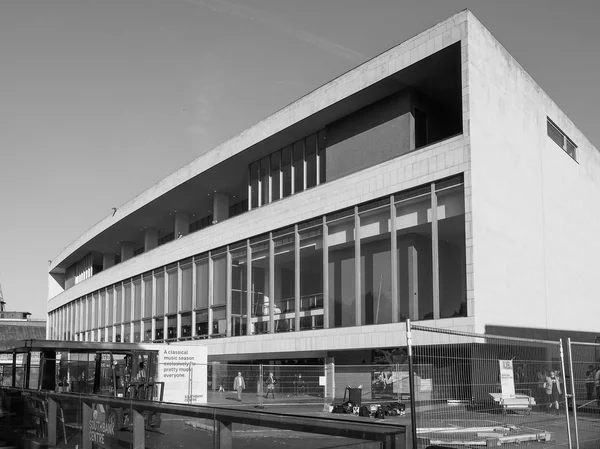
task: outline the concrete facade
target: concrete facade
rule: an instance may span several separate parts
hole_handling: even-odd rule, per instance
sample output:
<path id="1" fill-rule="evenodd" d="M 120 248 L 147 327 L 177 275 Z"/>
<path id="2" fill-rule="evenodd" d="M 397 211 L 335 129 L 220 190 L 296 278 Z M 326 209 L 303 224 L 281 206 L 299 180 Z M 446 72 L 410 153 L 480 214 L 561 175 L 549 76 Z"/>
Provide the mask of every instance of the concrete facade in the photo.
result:
<path id="1" fill-rule="evenodd" d="M 48 338 L 64 338 L 64 329 L 73 330 L 74 317 L 105 315 L 118 305 L 116 292 L 103 312 L 96 308 L 97 294 L 117 282 L 133 279 L 128 323 L 114 326 L 102 317 L 99 332 L 73 332 L 71 339 L 126 334 L 128 339 L 169 325 L 166 315 L 177 316 L 177 338 L 181 340 L 184 314 L 168 311 L 170 293 L 179 312 L 190 293 L 192 302 L 199 301 L 197 270 L 193 268 L 192 294 L 182 288 L 185 260 L 248 239 L 248 249 L 253 238 L 295 225 L 298 236 L 298 224 L 352 208 L 359 225 L 359 205 L 386 198 L 398 199 L 406 191 L 457 176 L 461 177 L 464 207 L 464 261 L 456 261 L 464 266 L 466 310 L 453 317 L 440 318 L 440 270 L 437 244 L 433 244 L 433 315 L 422 324 L 467 331 L 485 332 L 488 326 L 596 332 L 595 317 L 600 309 L 595 300 L 593 275 L 600 267 L 591 256 L 600 246 L 594 232 L 600 228 L 600 212 L 594 206 L 600 198 L 600 153 L 471 13 L 466 10 L 384 53 L 314 91 L 175 172 L 130 201 L 82 235 L 53 260 L 49 270 Z M 187 180 L 211 177 L 210 170 L 218 164 L 254 152 L 258 159 L 262 143 L 293 133 L 294 126 L 322 116 L 337 105 L 378 87 L 385 81 L 437 55 L 448 54 L 451 48 L 459 48 L 459 121 L 461 132 L 415 148 L 415 111 L 410 108 L 386 129 L 404 129 L 396 151 L 384 141 L 381 160 L 364 167 L 368 160 L 357 153 L 356 165 L 342 168 L 340 176 L 290 196 L 229 218 L 225 208 L 234 198 L 218 192 L 210 203 L 215 213 L 213 225 L 188 234 L 192 219 L 187 213 L 174 211 L 175 239 L 165 244 L 149 244 L 150 231 L 146 231 L 146 251 L 133 257 L 132 246 L 119 262 L 65 289 L 66 263 L 106 234 L 165 196 L 174 197 Z M 249 360 L 254 358 L 321 357 L 328 351 L 399 347 L 406 343 L 405 326 L 395 313 L 391 323 L 334 327 L 328 322 L 328 306 L 324 306 L 324 328 L 283 333 L 273 332 L 273 312 L 270 319 L 271 332 L 257 335 L 235 335 L 231 325 L 232 305 L 227 305 L 226 336 L 197 340 L 209 348 L 209 356 L 223 360 Z M 546 126 L 548 117 L 577 145 L 576 161 L 547 136 Z M 143 282 L 144 274 L 166 265 L 165 279 L 171 264 L 180 264 L 173 292 L 168 281 Z M 152 321 L 136 317 L 135 294 L 144 298 L 152 285 Z M 397 256 L 391 255 L 392 311 L 398 304 Z M 445 206 L 432 203 L 428 219 L 436 236 L 438 219 L 444 218 Z M 373 126 L 356 141 L 361 145 L 384 134 Z M 209 301 L 213 301 L 213 262 L 209 262 Z M 360 296 L 364 276 L 356 276 L 355 297 Z M 70 306 L 83 298 L 82 310 L 74 312 Z M 324 280 L 324 303 L 328 301 L 328 280 Z M 193 312 L 190 324 L 195 330 L 199 318 Z M 209 322 L 217 313 L 216 306 L 208 309 Z M 391 232 L 392 249 L 396 244 L 396 232 Z M 150 229 L 157 229 L 156 223 L 146 223 Z M 225 284 L 231 290 L 231 273 Z M 232 265 L 229 249 L 226 264 Z M 356 143 L 347 147 L 356 153 Z M 296 308 L 296 324 L 301 313 Z M 354 246 L 360 256 L 360 243 Z M 136 332 L 134 322 L 141 322 Z"/>

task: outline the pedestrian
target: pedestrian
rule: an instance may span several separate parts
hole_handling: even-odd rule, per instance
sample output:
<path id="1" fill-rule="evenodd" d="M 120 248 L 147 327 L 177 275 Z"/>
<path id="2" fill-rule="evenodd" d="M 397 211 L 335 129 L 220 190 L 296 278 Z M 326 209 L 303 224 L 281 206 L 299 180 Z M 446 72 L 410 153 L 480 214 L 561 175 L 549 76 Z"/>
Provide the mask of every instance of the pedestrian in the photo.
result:
<path id="1" fill-rule="evenodd" d="M 556 414 L 559 415 L 559 397 L 562 393 L 560 386 L 559 378 L 556 375 L 555 371 L 551 371 L 550 376 L 546 377 L 546 380 L 544 384 L 547 398 L 548 402 L 548 410 L 551 410 L 554 404 L 556 410 Z"/>
<path id="2" fill-rule="evenodd" d="M 237 393 L 237 399 L 240 403 L 242 400 L 242 392 L 245 388 L 245 384 L 244 379 L 241 372 L 240 373 L 239 371 L 237 376 L 234 380 L 233 389 L 238 392 Z"/>
<path id="3" fill-rule="evenodd" d="M 267 391 L 264 397 L 268 399 L 269 394 L 272 394 L 272 398 L 275 399 L 274 393 L 275 391 L 275 382 L 274 376 L 272 372 L 270 372 L 266 382 L 267 382 Z"/>
<path id="4" fill-rule="evenodd" d="M 596 370 L 596 373 L 594 378 L 595 380 L 596 394 L 597 404 L 599 408 L 600 406 L 600 366 L 598 366 Z"/>
<path id="5" fill-rule="evenodd" d="M 586 373 L 586 379 L 585 379 L 587 395 L 587 400 L 589 401 L 593 401 L 594 397 L 594 388 L 595 374 L 595 370 L 593 365 L 589 365 L 587 370 Z"/>

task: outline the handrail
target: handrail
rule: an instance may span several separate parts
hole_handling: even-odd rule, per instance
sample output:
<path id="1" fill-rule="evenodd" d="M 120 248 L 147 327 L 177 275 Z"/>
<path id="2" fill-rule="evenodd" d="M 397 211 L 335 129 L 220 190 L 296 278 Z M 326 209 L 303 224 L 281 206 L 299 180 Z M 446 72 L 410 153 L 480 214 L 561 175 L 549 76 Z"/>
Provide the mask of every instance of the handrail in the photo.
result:
<path id="1" fill-rule="evenodd" d="M 8 387 L 0 387 L 0 390 L 11 391 L 37 396 L 41 396 L 54 400 L 78 400 L 82 402 L 106 405 L 117 408 L 129 408 L 158 413 L 213 420 L 229 425 L 234 423 L 239 424 L 251 425 L 331 436 L 343 437 L 384 443 L 385 449 L 404 449 L 406 445 L 406 431 L 404 426 L 329 417 L 318 417 L 275 413 L 262 410 L 243 410 L 226 407 L 199 405 L 190 405 L 130 399 L 68 393 L 62 393 Z"/>

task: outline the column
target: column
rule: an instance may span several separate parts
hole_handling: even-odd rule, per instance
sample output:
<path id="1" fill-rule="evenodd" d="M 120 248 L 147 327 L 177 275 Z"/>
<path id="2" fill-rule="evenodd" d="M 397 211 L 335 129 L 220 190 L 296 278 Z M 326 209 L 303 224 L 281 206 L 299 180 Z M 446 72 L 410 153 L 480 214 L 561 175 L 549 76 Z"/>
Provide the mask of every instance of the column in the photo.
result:
<path id="1" fill-rule="evenodd" d="M 116 257 L 117 256 L 113 253 L 104 253 L 103 256 L 103 270 L 105 270 L 115 265 Z"/>
<path id="2" fill-rule="evenodd" d="M 187 214 L 179 212 L 175 212 L 174 235 L 176 239 L 180 237 L 185 236 L 189 233 L 189 217 Z"/>
<path id="3" fill-rule="evenodd" d="M 157 229 L 153 228 L 146 228 L 144 234 L 144 253 L 158 246 L 158 236 L 159 234 Z"/>
<path id="4" fill-rule="evenodd" d="M 220 222 L 226 220 L 229 216 L 229 196 L 225 194 L 219 193 L 214 193 L 213 198 L 213 220 L 216 222 Z"/>
<path id="5" fill-rule="evenodd" d="M 121 261 L 123 262 L 133 257 L 133 244 L 130 242 L 121 242 Z"/>

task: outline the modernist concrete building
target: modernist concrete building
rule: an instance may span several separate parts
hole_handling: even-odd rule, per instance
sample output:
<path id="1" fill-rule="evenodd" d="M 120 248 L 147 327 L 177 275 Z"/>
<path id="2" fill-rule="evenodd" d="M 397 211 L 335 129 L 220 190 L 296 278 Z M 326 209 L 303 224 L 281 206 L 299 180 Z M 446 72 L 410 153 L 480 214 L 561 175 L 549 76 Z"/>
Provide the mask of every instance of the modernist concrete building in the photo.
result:
<path id="1" fill-rule="evenodd" d="M 54 257 L 49 270 L 48 338 L 94 341 L 192 341 L 208 347 L 210 361 L 244 361 L 335 358 L 346 363 L 371 362 L 375 349 L 405 345 L 405 320 L 457 330 L 551 337 L 553 333 L 577 331 L 579 338 L 591 339 L 598 328 L 598 283 L 600 244 L 600 153 L 470 11 L 463 11 L 324 85 L 183 167 L 111 213 Z"/>

